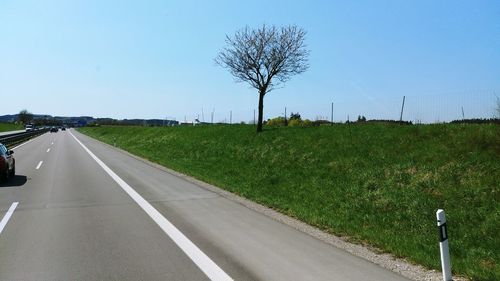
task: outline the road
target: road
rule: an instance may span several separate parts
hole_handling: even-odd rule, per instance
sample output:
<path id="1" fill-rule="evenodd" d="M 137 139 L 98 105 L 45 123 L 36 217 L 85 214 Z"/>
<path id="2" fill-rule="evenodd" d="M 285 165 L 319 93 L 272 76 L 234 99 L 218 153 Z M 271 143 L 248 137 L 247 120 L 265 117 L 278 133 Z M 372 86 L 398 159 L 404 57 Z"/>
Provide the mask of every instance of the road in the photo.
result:
<path id="1" fill-rule="evenodd" d="M 381 280 L 386 281 L 407 279 L 360 258 L 354 256 L 208 190 L 100 143 L 73 130 L 47 133 L 15 149 L 17 176 L 7 183 L 0 185 L 0 219 L 5 226 L 0 225 L 0 280 L 210 280 L 333 280 Z"/>

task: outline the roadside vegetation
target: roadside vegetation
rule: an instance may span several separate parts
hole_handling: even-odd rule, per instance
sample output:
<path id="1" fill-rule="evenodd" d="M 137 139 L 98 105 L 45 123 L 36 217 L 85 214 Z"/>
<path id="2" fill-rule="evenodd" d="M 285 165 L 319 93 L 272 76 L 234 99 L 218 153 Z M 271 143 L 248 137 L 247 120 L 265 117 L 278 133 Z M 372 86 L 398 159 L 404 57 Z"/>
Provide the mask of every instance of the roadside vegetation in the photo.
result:
<path id="1" fill-rule="evenodd" d="M 357 243 L 362 243 L 440 271 L 438 239 L 435 213 L 440 207 L 447 212 L 453 273 L 467 276 L 473 280 L 500 280 L 500 179 L 500 126 L 496 124 L 458 124 L 408 125 L 363 123 L 312 127 L 267 127 L 262 134 L 255 134 L 255 127 L 242 125 L 187 127 L 106 127 L 81 128 L 81 132 L 111 144 L 115 141 L 117 146 L 132 153 L 238 194 Z"/>
<path id="2" fill-rule="evenodd" d="M 19 124 L 9 123 L 4 123 L 0 122 L 0 132 L 13 131 L 18 130 L 22 130 L 23 128 L 23 126 Z"/>

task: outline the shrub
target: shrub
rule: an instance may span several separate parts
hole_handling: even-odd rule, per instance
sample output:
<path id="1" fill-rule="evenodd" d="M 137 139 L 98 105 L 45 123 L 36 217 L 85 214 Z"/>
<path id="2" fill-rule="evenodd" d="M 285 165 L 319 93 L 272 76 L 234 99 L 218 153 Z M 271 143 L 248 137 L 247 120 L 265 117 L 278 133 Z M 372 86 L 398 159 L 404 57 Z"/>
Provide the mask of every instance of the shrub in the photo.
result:
<path id="1" fill-rule="evenodd" d="M 269 119 L 266 123 L 267 125 L 272 126 L 285 126 L 285 118 L 283 117 L 275 117 L 277 118 Z"/>
<path id="2" fill-rule="evenodd" d="M 291 119 L 288 123 L 288 126 L 293 127 L 311 127 L 315 125 L 312 121 L 308 119 L 302 120 L 295 119 Z"/>
<path id="3" fill-rule="evenodd" d="M 302 126 L 305 127 L 311 127 L 315 124 L 311 121 L 312 120 L 306 119 L 302 122 Z"/>
<path id="4" fill-rule="evenodd" d="M 313 121 L 313 126 L 319 126 L 325 124 L 331 124 L 331 122 L 327 120 L 317 120 Z"/>
<path id="5" fill-rule="evenodd" d="M 298 127 L 302 125 L 302 121 L 298 119 L 292 119 L 288 122 L 288 126 L 293 127 Z"/>

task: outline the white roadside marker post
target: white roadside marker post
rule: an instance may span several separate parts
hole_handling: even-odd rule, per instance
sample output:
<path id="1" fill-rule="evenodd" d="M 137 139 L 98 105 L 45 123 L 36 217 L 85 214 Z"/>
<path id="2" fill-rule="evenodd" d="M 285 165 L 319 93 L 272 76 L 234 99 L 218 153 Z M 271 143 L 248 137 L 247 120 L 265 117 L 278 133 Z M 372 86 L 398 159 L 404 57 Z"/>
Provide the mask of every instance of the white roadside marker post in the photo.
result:
<path id="1" fill-rule="evenodd" d="M 440 244 L 439 242 L 440 247 L 441 265 L 442 265 L 443 281 L 452 281 L 452 277 L 451 270 L 449 250 L 448 237 L 445 214 L 444 210 L 440 209 L 436 213 L 437 221 L 437 225 L 439 228 Z"/>

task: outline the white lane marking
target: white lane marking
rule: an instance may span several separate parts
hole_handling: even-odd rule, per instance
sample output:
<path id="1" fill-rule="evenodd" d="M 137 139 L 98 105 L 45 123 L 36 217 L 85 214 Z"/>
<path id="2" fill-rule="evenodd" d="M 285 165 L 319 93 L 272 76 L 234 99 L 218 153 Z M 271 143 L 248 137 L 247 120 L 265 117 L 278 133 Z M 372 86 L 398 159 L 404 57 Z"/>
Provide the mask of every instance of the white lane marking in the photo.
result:
<path id="1" fill-rule="evenodd" d="M 187 255 L 207 276 L 210 280 L 234 280 L 226 273 L 193 243 L 148 202 L 141 196 L 130 186 L 116 174 L 104 163 L 96 156 L 81 142 L 70 132 L 69 132 L 73 137 L 83 148 L 103 169 L 142 209 L 157 223 L 160 227 Z"/>
<path id="2" fill-rule="evenodd" d="M 11 206 L 8 210 L 6 214 L 5 214 L 3 218 L 0 222 L 0 234 L 1 234 L 7 223 L 11 217 L 19 202 L 13 202 Z"/>
<path id="3" fill-rule="evenodd" d="M 12 150 L 14 150 L 22 146 L 24 146 L 24 145 L 33 141 L 37 138 L 38 138 L 38 136 L 36 137 L 31 139 L 11 149 Z M 38 135 L 40 136 L 44 135 L 42 134 L 43 135 Z"/>
<path id="4" fill-rule="evenodd" d="M 14 150 L 26 144 L 31 142 L 37 138 L 34 138 L 21 144 L 11 149 Z"/>
<path id="5" fill-rule="evenodd" d="M 55 142 L 51 142 L 51 145 L 55 144 L 53 143 Z"/>
<path id="6" fill-rule="evenodd" d="M 51 149 L 49 147 L 46 152 L 48 152 L 46 153 L 50 152 Z"/>
<path id="7" fill-rule="evenodd" d="M 43 162 L 44 161 L 40 161 L 37 166 L 36 169 L 37 170 L 40 168 Z"/>

